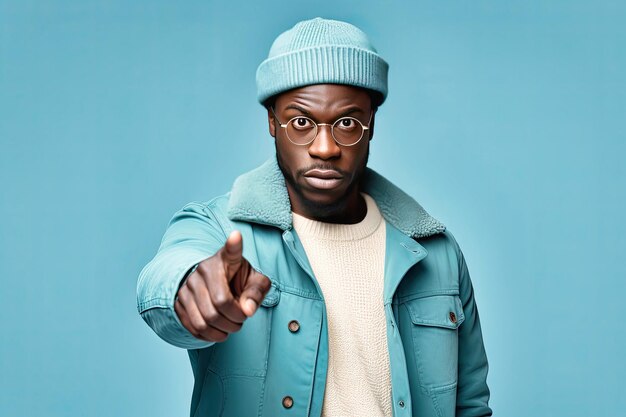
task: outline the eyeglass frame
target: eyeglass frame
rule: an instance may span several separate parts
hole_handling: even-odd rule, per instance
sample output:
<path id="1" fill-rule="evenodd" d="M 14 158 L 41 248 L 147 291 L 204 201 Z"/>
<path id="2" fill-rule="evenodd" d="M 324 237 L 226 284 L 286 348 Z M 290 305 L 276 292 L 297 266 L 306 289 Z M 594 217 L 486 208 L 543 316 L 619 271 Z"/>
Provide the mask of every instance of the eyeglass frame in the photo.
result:
<path id="1" fill-rule="evenodd" d="M 302 115 L 296 116 L 288 120 L 285 124 L 281 123 L 272 106 L 270 108 L 275 118 L 278 122 L 279 126 L 285 129 L 287 139 L 293 144 L 299 146 L 306 146 L 314 142 L 319 132 L 317 127 L 326 125 L 331 127 L 331 135 L 333 139 L 338 145 L 347 147 L 354 146 L 359 143 L 364 136 L 366 131 L 370 129 L 371 122 L 374 112 L 372 109 L 367 125 L 365 125 L 357 118 L 349 116 L 344 116 L 339 118 L 331 124 L 329 123 L 318 123 L 310 117 Z M 339 142 L 334 135 L 334 125 L 342 119 L 353 119 L 361 125 L 362 129 L 361 137 L 354 143 L 347 145 Z M 311 140 L 306 143 L 296 143 L 288 136 L 287 129 L 288 125 L 294 120 L 299 118 L 305 118 L 311 121 L 315 127 L 315 134 Z"/>

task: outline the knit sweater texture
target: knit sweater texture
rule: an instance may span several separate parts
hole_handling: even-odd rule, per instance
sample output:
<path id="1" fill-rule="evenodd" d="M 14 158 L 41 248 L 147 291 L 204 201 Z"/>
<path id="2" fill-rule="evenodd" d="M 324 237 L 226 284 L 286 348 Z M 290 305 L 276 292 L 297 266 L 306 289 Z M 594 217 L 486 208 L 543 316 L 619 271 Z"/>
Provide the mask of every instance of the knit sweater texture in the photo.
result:
<path id="1" fill-rule="evenodd" d="M 337 224 L 311 220 L 293 212 L 293 225 L 302 243 L 325 300 L 328 320 L 329 354 L 328 373 L 322 413 L 322 417 L 355 416 L 392 417 L 391 381 L 383 299 L 384 267 L 386 235 L 385 221 L 373 198 L 361 192 L 367 206 L 367 213 L 363 220 L 354 224 Z"/>

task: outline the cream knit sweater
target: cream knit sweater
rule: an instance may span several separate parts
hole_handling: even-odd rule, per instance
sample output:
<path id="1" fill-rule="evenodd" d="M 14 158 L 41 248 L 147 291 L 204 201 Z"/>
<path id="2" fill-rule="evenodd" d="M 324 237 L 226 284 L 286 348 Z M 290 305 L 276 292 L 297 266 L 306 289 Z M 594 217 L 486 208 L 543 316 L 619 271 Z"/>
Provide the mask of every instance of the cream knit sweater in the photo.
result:
<path id="1" fill-rule="evenodd" d="M 385 222 L 374 200 L 368 194 L 362 193 L 367 205 L 367 215 L 361 222 L 354 224 L 337 224 L 315 221 L 292 212 L 294 228 L 302 243 L 325 300 L 328 320 L 329 352 L 328 375 L 322 413 L 324 417 L 350 417 L 354 416 L 391 417 L 391 384 L 383 298 L 384 265 L 386 234 Z"/>

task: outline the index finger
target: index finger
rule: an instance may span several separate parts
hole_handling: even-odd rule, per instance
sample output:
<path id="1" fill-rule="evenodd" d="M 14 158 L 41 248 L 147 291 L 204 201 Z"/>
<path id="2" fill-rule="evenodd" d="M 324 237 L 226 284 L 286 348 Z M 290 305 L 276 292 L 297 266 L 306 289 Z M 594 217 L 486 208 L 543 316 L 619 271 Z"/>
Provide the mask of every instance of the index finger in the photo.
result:
<path id="1" fill-rule="evenodd" d="M 252 316 L 262 302 L 265 296 L 271 288 L 271 282 L 268 277 L 253 269 L 252 270 L 248 279 L 245 287 L 239 299 L 240 305 L 247 317 Z"/>
<path id="2" fill-rule="evenodd" d="M 226 272 L 226 276 L 229 281 L 234 276 L 241 266 L 242 261 L 243 241 L 241 233 L 237 230 L 233 230 L 229 235 L 223 247 L 222 256 Z"/>

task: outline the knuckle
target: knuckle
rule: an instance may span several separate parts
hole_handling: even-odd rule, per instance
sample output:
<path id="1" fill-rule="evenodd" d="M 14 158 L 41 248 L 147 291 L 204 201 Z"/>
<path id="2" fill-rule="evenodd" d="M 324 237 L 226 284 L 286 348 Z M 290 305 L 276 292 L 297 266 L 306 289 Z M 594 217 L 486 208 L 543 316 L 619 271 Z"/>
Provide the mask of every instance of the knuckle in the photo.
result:
<path id="1" fill-rule="evenodd" d="M 186 284 L 189 289 L 194 293 L 201 289 L 201 288 L 205 286 L 204 280 L 203 280 L 201 276 L 197 275 L 195 276 L 190 276 L 187 280 Z"/>
<path id="2" fill-rule="evenodd" d="M 206 275 L 209 271 L 210 268 L 208 259 L 198 264 L 198 267 L 197 267 L 195 272 L 198 272 L 204 275 Z"/>
<path id="3" fill-rule="evenodd" d="M 177 301 L 183 305 L 187 303 L 189 295 L 190 295 L 189 289 L 185 286 L 184 286 L 179 289 L 177 296 Z"/>
<path id="4" fill-rule="evenodd" d="M 192 290 L 192 291 L 196 289 L 198 284 L 198 276 L 194 273 L 187 278 L 184 284 L 185 287 Z"/>
<path id="5" fill-rule="evenodd" d="M 213 311 L 204 312 L 203 316 L 204 316 L 206 322 L 211 324 L 216 322 L 217 321 L 219 317 L 219 313 L 217 311 L 213 310 Z"/>
<path id="6" fill-rule="evenodd" d="M 220 292 L 220 293 L 215 294 L 213 300 L 213 304 L 219 309 L 223 308 L 227 305 L 232 301 L 232 297 L 228 294 L 224 292 Z"/>
<path id="7" fill-rule="evenodd" d="M 191 319 L 192 325 L 195 330 L 196 331 L 201 333 L 207 329 L 207 325 L 205 321 L 201 318 L 197 317 Z"/>

